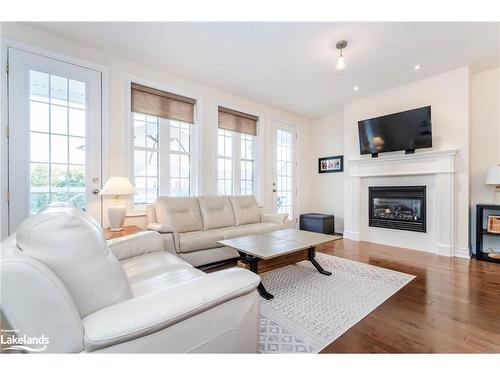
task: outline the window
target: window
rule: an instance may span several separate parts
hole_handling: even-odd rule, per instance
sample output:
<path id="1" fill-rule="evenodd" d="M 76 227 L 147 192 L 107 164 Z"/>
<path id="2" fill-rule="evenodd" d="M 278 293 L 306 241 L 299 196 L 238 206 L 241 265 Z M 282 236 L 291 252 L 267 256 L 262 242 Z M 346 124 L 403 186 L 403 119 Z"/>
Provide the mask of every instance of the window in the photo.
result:
<path id="1" fill-rule="evenodd" d="M 153 203 L 158 195 L 158 170 L 159 124 L 159 117 L 137 113 L 133 113 L 133 123 L 134 135 L 133 148 L 134 170 L 134 182 L 137 194 L 134 197 L 134 203 L 138 204 Z"/>
<path id="2" fill-rule="evenodd" d="M 133 156 L 134 160 L 134 181 L 137 193 L 134 197 L 134 204 L 144 204 L 153 203 L 158 195 L 181 196 L 190 196 L 195 191 L 194 186 L 195 182 L 191 172 L 195 170 L 194 159 L 192 154 L 193 132 L 193 124 L 186 123 L 181 121 L 164 119 L 154 116 L 137 113 L 133 113 L 134 131 Z M 169 142 L 161 142 L 166 138 Z"/>
<path id="3" fill-rule="evenodd" d="M 254 184 L 253 166 L 254 160 L 253 149 L 254 137 L 247 134 L 240 134 L 241 144 L 241 162 L 241 171 L 240 178 L 241 182 L 240 193 L 242 195 L 251 195 L 255 193 Z"/>
<path id="4" fill-rule="evenodd" d="M 256 174 L 256 170 L 255 166 L 256 160 L 257 139 L 256 135 L 257 125 L 257 117 L 228 109 L 219 106 L 218 150 L 218 161 L 217 190 L 219 195 L 254 195 L 257 193 Z"/>
<path id="5" fill-rule="evenodd" d="M 134 197 L 134 204 L 138 205 L 142 204 L 153 203 L 158 195 L 179 196 L 189 196 L 195 194 L 195 172 L 196 168 L 194 153 L 194 100 L 138 85 L 132 83 L 133 153 L 133 175 L 137 193 Z"/>
<path id="6" fill-rule="evenodd" d="M 169 137 L 170 141 L 170 196 L 191 196 L 191 149 L 192 125 L 188 123 L 172 120 L 170 120 L 170 133 Z"/>

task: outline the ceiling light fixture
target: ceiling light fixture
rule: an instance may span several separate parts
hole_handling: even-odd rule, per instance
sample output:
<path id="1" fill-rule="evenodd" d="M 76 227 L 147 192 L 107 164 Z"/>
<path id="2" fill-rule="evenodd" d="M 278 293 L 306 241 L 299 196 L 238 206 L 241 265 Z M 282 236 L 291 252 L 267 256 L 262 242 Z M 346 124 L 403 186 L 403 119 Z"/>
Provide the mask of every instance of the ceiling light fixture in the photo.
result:
<path id="1" fill-rule="evenodd" d="M 357 85 L 356 84 L 353 88 L 354 91 L 358 91 L 359 90 L 359 86 Z"/>
<path id="2" fill-rule="evenodd" d="M 343 40 L 340 41 L 336 43 L 336 48 L 340 51 L 339 54 L 336 66 L 337 71 L 338 70 L 344 70 L 346 66 L 344 60 L 343 53 L 343 49 L 347 47 L 347 41 Z"/>
<path id="3" fill-rule="evenodd" d="M 413 69 L 416 70 L 420 70 L 422 66 L 419 64 L 417 64 L 413 66 Z"/>

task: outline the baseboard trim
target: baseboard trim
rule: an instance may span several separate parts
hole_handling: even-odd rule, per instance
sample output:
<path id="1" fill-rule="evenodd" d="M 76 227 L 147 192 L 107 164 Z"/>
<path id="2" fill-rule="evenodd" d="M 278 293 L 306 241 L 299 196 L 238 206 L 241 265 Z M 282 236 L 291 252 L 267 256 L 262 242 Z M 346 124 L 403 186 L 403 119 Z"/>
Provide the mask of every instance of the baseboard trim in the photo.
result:
<path id="1" fill-rule="evenodd" d="M 454 257 L 466 259 L 470 259 L 469 250 L 468 248 L 458 247 L 454 248 L 448 245 L 438 245 L 438 250 L 437 254 L 441 256 Z"/>
<path id="2" fill-rule="evenodd" d="M 441 256 L 444 256 L 449 257 L 453 256 L 453 249 L 450 245 L 446 245 L 438 244 L 437 247 L 437 254 Z"/>
<path id="3" fill-rule="evenodd" d="M 359 241 L 359 232 L 355 232 L 347 231 L 344 230 L 343 234 L 344 238 L 349 239 L 355 241 Z"/>
<path id="4" fill-rule="evenodd" d="M 469 249 L 467 248 L 457 247 L 454 252 L 454 257 L 456 257 L 466 259 L 471 259 Z"/>
<path id="5" fill-rule="evenodd" d="M 470 254 L 468 248 L 458 247 L 454 248 L 450 245 L 446 245 L 438 244 L 436 250 L 431 250 L 415 249 L 407 248 L 410 250 L 414 250 L 426 252 L 435 254 L 440 256 L 451 257 L 455 257 L 465 259 L 471 259 Z M 343 236 L 346 239 L 357 241 L 361 241 L 360 237 L 359 232 L 344 231 Z M 389 244 L 381 243 L 382 245 L 401 247 L 401 246 Z"/>

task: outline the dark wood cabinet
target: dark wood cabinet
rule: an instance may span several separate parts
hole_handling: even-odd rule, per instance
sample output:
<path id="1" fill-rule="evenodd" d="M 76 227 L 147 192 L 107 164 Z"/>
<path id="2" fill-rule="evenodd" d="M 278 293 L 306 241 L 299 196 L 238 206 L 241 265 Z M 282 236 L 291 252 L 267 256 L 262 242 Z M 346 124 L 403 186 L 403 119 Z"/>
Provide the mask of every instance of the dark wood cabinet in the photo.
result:
<path id="1" fill-rule="evenodd" d="M 487 261 L 495 263 L 500 263 L 500 259 L 494 259 L 488 256 L 487 249 L 483 249 L 484 241 L 485 236 L 490 236 L 497 237 L 500 241 L 500 233 L 496 233 L 488 232 L 486 225 L 487 221 L 487 214 L 493 214 L 500 215 L 500 205 L 486 204 L 480 204 L 476 206 L 476 259 L 481 260 Z"/>

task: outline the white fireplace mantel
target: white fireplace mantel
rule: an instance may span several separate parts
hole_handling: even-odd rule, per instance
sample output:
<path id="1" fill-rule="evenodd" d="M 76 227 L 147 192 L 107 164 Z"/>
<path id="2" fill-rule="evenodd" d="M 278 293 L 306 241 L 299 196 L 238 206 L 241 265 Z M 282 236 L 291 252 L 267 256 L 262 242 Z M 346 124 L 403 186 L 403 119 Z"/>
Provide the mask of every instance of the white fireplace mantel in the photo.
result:
<path id="1" fill-rule="evenodd" d="M 362 196 L 362 178 L 413 176 L 434 176 L 436 195 L 434 211 L 436 215 L 434 233 L 436 233 L 436 242 L 434 248 L 426 250 L 445 256 L 453 256 L 457 254 L 454 248 L 454 203 L 455 157 L 458 150 L 448 150 L 446 151 L 436 151 L 424 152 L 406 155 L 396 155 L 392 154 L 384 155 L 377 158 L 365 158 L 347 161 L 348 175 L 346 186 L 346 204 L 344 237 L 354 240 L 363 241 L 362 234 L 366 228 L 361 228 L 362 223 L 361 216 L 362 208 L 360 204 Z M 396 178 L 393 185 L 399 185 Z"/>
<path id="2" fill-rule="evenodd" d="M 437 151 L 427 152 L 405 155 L 395 155 L 381 156 L 376 158 L 349 160 L 349 177 L 356 177 L 394 176 L 446 173 L 454 173 L 454 160 L 457 150 L 450 150 L 448 151 Z"/>

